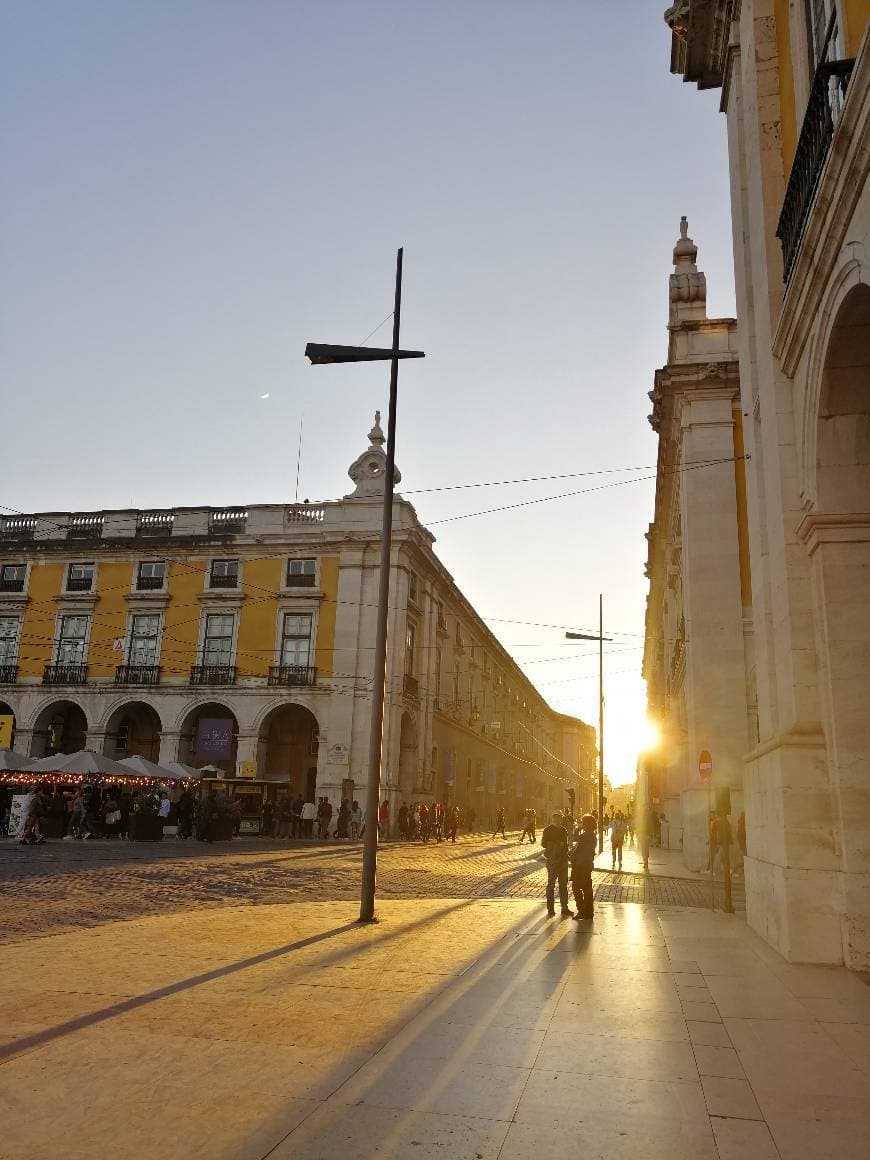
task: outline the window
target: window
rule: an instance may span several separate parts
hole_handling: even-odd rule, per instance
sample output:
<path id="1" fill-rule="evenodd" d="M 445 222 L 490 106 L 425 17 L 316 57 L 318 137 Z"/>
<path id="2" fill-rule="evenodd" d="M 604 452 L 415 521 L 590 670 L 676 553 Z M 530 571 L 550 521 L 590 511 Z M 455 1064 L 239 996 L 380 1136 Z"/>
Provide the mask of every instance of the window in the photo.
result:
<path id="1" fill-rule="evenodd" d="M 409 599 L 415 603 L 418 603 L 418 578 L 415 572 L 411 571 L 409 573 Z"/>
<path id="2" fill-rule="evenodd" d="M 67 579 L 67 592 L 87 592 L 92 590 L 93 586 L 95 570 L 93 563 L 69 564 Z"/>
<path id="3" fill-rule="evenodd" d="M 80 615 L 61 616 L 60 625 L 60 631 L 57 650 L 57 664 L 62 665 L 79 665 L 84 663 L 86 651 L 89 622 L 89 617 Z"/>
<path id="4" fill-rule="evenodd" d="M 141 591 L 150 590 L 159 590 L 163 588 L 166 576 L 166 565 L 164 561 L 143 561 L 139 563 L 137 577 L 137 590 Z"/>
<path id="5" fill-rule="evenodd" d="M 207 614 L 206 619 L 203 646 L 203 666 L 229 666 L 232 662 L 234 623 L 235 617 L 231 614 Z"/>
<path id="6" fill-rule="evenodd" d="M 227 560 L 213 560 L 211 566 L 209 588 L 237 588 L 239 576 L 239 561 L 232 559 Z"/>
<path id="7" fill-rule="evenodd" d="M 130 666 L 153 667 L 157 665 L 159 652 L 160 614 L 135 615 L 132 620 L 128 661 Z"/>
<path id="8" fill-rule="evenodd" d="M 316 559 L 310 559 L 288 560 L 286 587 L 314 587 L 316 578 Z"/>
<path id="9" fill-rule="evenodd" d="M 281 657 L 281 665 L 285 667 L 307 669 L 310 661 L 312 622 L 312 616 L 308 614 L 285 613 L 282 628 Z"/>
<path id="10" fill-rule="evenodd" d="M 404 664 L 404 670 L 406 674 L 413 675 L 416 670 L 416 625 L 409 621 L 406 631 L 406 646 Z"/>
<path id="11" fill-rule="evenodd" d="M 26 573 L 27 569 L 25 564 L 4 564 L 0 570 L 0 591 L 5 592 L 23 592 L 25 587 Z"/>
<path id="12" fill-rule="evenodd" d="M 19 629 L 19 620 L 15 617 L 0 617 L 0 666 L 14 665 L 17 661 L 17 652 Z"/>

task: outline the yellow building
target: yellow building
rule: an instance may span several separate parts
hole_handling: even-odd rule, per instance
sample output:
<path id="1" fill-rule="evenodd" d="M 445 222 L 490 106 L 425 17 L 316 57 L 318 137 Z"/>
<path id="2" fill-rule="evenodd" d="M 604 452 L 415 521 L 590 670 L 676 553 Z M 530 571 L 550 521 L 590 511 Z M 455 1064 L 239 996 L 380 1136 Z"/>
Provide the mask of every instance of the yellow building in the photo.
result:
<path id="1" fill-rule="evenodd" d="M 153 760 L 216 765 L 228 778 L 242 774 L 285 783 L 305 797 L 362 798 L 366 780 L 383 482 L 383 434 L 376 422 L 367 448 L 349 470 L 356 489 L 342 501 L 318 504 L 20 515 L 0 522 L 0 713 L 14 716 L 16 750 L 37 757 L 86 747 L 116 758 L 138 754 Z M 431 548 L 435 539 L 418 521 L 412 505 L 396 498 L 383 785 L 395 808 L 401 801 L 447 799 L 473 806 L 483 819 L 504 805 L 512 815 L 528 805 L 540 810 L 569 804 L 568 789 L 586 806 L 596 759 L 593 729 L 552 711 L 462 594 Z"/>

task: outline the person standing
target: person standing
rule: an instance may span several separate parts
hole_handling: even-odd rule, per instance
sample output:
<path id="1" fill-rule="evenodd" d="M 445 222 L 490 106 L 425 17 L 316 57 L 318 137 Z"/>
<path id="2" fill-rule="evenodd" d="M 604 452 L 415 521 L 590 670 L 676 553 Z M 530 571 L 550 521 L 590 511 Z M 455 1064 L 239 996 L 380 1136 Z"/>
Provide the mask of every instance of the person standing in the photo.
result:
<path id="1" fill-rule="evenodd" d="M 30 796 L 20 837 L 19 844 L 39 845 L 45 842 L 44 836 L 42 835 L 39 822 L 45 810 L 45 805 L 41 789 L 36 786 Z"/>
<path id="2" fill-rule="evenodd" d="M 314 821 L 317 815 L 317 808 L 314 802 L 309 800 L 304 802 L 301 813 L 302 833 L 303 838 L 311 839 L 313 836 L 313 827 Z"/>
<path id="3" fill-rule="evenodd" d="M 580 833 L 571 853 L 571 883 L 577 909 L 576 919 L 590 920 L 594 918 L 592 874 L 597 845 L 596 820 L 592 815 L 587 814 L 582 816 Z"/>
<path id="4" fill-rule="evenodd" d="M 467 817 L 467 832 L 471 833 L 475 833 L 476 812 L 473 806 L 468 808 Z"/>
<path id="5" fill-rule="evenodd" d="M 359 840 L 362 823 L 362 812 L 357 800 L 353 800 L 350 816 L 350 836 L 353 841 Z"/>
<path id="6" fill-rule="evenodd" d="M 389 827 L 390 815 L 389 804 L 386 797 L 379 806 L 378 817 L 378 823 L 379 839 L 383 841 L 387 839 L 389 835 Z"/>
<path id="7" fill-rule="evenodd" d="M 507 834 L 505 832 L 505 806 L 499 806 L 499 812 L 495 814 L 495 828 L 492 834 L 493 838 L 501 831 L 502 838 L 507 838 Z"/>
<path id="8" fill-rule="evenodd" d="M 611 823 L 610 829 L 612 860 L 612 870 L 616 869 L 618 859 L 618 866 L 620 871 L 622 870 L 623 856 L 623 848 L 626 830 L 623 816 L 620 811 L 613 819 Z"/>
<path id="9" fill-rule="evenodd" d="M 445 841 L 450 840 L 455 844 L 456 840 L 457 830 L 459 823 L 459 809 L 456 805 L 446 807 L 444 824 L 445 828 Z"/>
<path id="10" fill-rule="evenodd" d="M 407 839 L 408 835 L 409 812 L 407 804 L 403 802 L 399 808 L 397 818 L 399 832 L 400 838 Z"/>
<path id="11" fill-rule="evenodd" d="M 569 861 L 568 836 L 564 826 L 561 812 L 553 812 L 551 823 L 543 829 L 541 843 L 545 853 L 547 868 L 547 882 L 546 891 L 547 911 L 550 916 L 555 915 L 555 886 L 558 881 L 562 917 L 573 917 L 568 905 L 568 893 L 567 886 Z"/>

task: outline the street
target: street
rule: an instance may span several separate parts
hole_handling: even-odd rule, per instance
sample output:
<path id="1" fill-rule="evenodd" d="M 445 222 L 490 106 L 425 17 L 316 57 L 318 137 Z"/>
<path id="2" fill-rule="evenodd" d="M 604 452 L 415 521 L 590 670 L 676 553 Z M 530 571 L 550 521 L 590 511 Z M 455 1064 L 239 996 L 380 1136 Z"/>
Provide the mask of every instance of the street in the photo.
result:
<path id="1" fill-rule="evenodd" d="M 361 847 L 357 844 L 286 842 L 269 843 L 244 839 L 214 846 L 166 839 L 162 843 L 92 842 L 53 842 L 40 847 L 21 847 L 11 843 L 0 846 L 0 905 L 3 915 L 0 940 L 5 941 L 137 917 L 234 904 L 262 905 L 294 901 L 355 900 L 359 894 Z M 546 875 L 539 845 L 519 844 L 517 832 L 505 839 L 479 835 L 464 836 L 455 844 L 389 842 L 379 848 L 378 892 L 383 899 L 500 898 L 543 899 Z M 653 851 L 651 875 L 644 875 L 636 848 L 626 846 L 624 873 L 610 873 L 609 849 L 597 859 L 596 900 L 710 908 L 710 879 L 687 877 L 677 852 Z M 735 904 L 742 907 L 742 895 L 735 889 Z"/>

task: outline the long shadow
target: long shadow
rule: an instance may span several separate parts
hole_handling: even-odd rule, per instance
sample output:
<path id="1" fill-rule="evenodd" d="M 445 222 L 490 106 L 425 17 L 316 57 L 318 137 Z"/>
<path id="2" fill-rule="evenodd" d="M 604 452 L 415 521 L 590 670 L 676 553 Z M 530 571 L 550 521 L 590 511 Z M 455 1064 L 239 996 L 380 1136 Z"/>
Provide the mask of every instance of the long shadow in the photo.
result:
<path id="1" fill-rule="evenodd" d="M 378 941 L 379 946 L 396 938 L 403 937 L 411 930 L 437 921 L 445 915 L 473 904 L 475 899 L 467 899 L 452 905 L 437 913 L 402 925 L 396 932 L 386 931 L 381 927 L 370 927 L 355 921 L 296 941 L 156 989 L 143 995 L 135 996 L 112 1005 L 21 1038 L 0 1047 L 0 1064 L 18 1055 L 75 1032 L 107 1021 L 176 994 L 279 958 L 351 931 L 367 932 L 375 928 L 381 936 Z M 355 945 L 337 953 L 327 955 L 311 964 L 310 969 L 331 965 L 358 953 L 361 948 Z"/>

